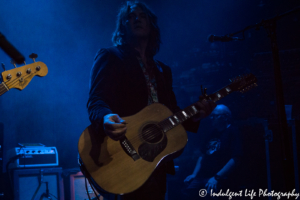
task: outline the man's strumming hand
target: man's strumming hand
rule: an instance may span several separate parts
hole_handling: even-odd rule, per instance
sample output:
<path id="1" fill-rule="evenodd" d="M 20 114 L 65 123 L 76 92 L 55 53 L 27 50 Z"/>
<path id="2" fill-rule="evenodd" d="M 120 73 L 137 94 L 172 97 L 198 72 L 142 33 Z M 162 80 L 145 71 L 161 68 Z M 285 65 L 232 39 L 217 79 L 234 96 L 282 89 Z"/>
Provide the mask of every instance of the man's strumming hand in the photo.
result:
<path id="1" fill-rule="evenodd" d="M 108 114 L 104 116 L 103 121 L 104 130 L 107 135 L 114 140 L 119 140 L 123 138 L 125 134 L 127 129 L 126 125 L 125 120 L 121 119 L 118 114 Z"/>

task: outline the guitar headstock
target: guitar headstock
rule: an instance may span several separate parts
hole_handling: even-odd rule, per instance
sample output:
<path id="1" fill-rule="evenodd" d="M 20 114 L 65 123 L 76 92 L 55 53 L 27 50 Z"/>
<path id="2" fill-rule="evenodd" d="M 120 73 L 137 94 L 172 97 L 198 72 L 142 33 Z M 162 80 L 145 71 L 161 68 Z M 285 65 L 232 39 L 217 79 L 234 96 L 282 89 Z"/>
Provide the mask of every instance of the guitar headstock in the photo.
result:
<path id="1" fill-rule="evenodd" d="M 251 89 L 257 86 L 257 79 L 254 75 L 250 73 L 251 74 L 242 75 L 236 77 L 232 79 L 229 80 L 231 81 L 230 88 L 234 91 L 239 91 L 243 93 L 246 92 Z"/>
<path id="2" fill-rule="evenodd" d="M 15 88 L 21 90 L 23 90 L 29 83 L 34 76 L 46 76 L 48 72 L 48 69 L 45 63 L 38 61 L 40 62 L 35 62 L 30 64 L 2 72 L 2 77 L 3 81 L 8 89 Z"/>

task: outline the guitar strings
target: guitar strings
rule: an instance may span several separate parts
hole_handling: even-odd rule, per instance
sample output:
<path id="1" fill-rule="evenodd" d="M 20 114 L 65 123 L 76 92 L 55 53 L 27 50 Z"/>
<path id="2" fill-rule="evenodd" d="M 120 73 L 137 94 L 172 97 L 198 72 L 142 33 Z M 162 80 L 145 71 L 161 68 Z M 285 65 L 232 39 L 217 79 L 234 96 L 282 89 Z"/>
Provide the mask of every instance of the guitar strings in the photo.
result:
<path id="1" fill-rule="evenodd" d="M 130 144 L 138 144 L 135 142 L 140 141 L 140 137 L 141 137 L 145 140 L 148 141 L 146 140 L 151 140 L 155 138 L 157 136 L 161 134 L 162 134 L 163 131 L 158 127 L 156 125 L 152 125 L 152 126 L 148 128 L 143 131 L 141 132 L 143 133 L 139 133 L 138 136 L 136 136 L 128 140 L 132 143 Z M 144 135 L 141 135 L 142 134 Z"/>
<path id="2" fill-rule="evenodd" d="M 135 142 L 140 141 L 140 138 L 142 138 L 146 140 L 148 140 L 149 139 L 150 141 L 152 136 L 153 138 L 151 139 L 156 138 L 154 137 L 160 133 L 162 132 L 160 131 L 153 132 L 155 129 L 156 128 L 155 125 L 152 125 L 152 126 L 146 129 L 140 133 L 136 136 L 129 139 L 130 143 L 133 144 L 138 144 Z M 143 135 L 141 134 L 146 133 Z M 148 137 L 149 136 L 151 137 Z"/>
<path id="3" fill-rule="evenodd" d="M 162 130 L 154 124 L 153 125 L 148 128 L 147 128 L 143 131 L 141 132 L 146 134 L 142 135 L 140 133 L 136 136 L 133 137 L 129 139 L 128 137 L 128 141 L 129 140 L 131 144 L 136 144 L 137 141 L 140 141 L 140 138 L 143 138 L 147 140 L 147 139 L 151 139 L 150 140 L 154 138 L 162 132 L 164 131 Z M 154 130 L 157 129 L 157 131 L 155 132 L 152 131 Z M 149 133 L 146 133 L 147 132 Z"/>
<path id="4" fill-rule="evenodd" d="M 160 135 L 163 134 L 164 131 L 160 129 L 160 128 L 155 125 L 152 126 L 144 130 L 142 133 L 145 133 L 142 135 L 142 139 L 143 138 L 146 140 L 151 140 L 155 139 L 155 137 Z M 134 143 L 136 141 L 134 137 L 133 140 Z"/>
<path id="5" fill-rule="evenodd" d="M 11 81 L 10 80 L 8 84 L 6 84 L 7 87 L 11 87 L 16 84 L 18 84 L 18 82 L 21 77 L 20 78 L 16 78 Z M 22 78 L 24 78 L 24 79 L 31 75 L 31 74 L 35 74 L 37 71 L 34 72 L 30 74 L 28 74 Z M 8 91 L 7 90 L 5 86 L 4 87 L 1 91 L 0 89 L 0 93 L 4 91 Z M 4 83 L 5 85 L 5 82 Z"/>
<path id="6" fill-rule="evenodd" d="M 8 84 L 6 85 L 10 87 L 15 84 L 14 82 L 19 80 L 19 78 L 23 78 L 21 77 L 18 78 L 17 76 L 17 78 L 13 80 L 14 81 L 10 83 L 11 85 Z M 38 72 L 36 71 L 34 72 L 33 72 L 30 74 L 25 75 L 24 78 L 26 78 L 32 74 L 34 74 Z M 4 81 L 4 83 L 5 83 L 5 82 Z"/>
<path id="7" fill-rule="evenodd" d="M 134 144 L 138 141 L 136 140 L 140 140 L 140 136 L 141 137 L 146 140 L 151 140 L 155 138 L 156 136 L 160 135 L 163 131 L 160 127 L 156 127 L 158 126 L 154 124 L 152 126 L 146 129 L 142 132 L 143 135 L 138 134 L 138 137 L 135 137 L 131 138 L 130 142 L 133 144 Z M 172 127 L 172 124 L 171 126 L 167 124 L 167 121 L 165 121 L 166 119 L 160 122 L 162 126 L 167 126 L 167 128 L 169 131 Z M 187 119 L 185 118 L 179 120 L 184 121 Z M 156 131 L 153 130 L 157 129 L 156 130 Z M 178 117 L 181 118 L 183 117 Z"/>
<path id="8" fill-rule="evenodd" d="M 160 135 L 163 134 L 164 131 L 159 127 L 157 125 L 153 124 L 152 126 L 148 128 L 143 131 L 142 132 L 142 133 L 137 136 L 134 137 L 129 140 L 132 144 L 136 144 L 136 142 L 140 140 L 140 137 L 147 141 L 147 140 L 151 140 Z M 160 125 L 165 125 L 169 126 L 166 128 L 168 129 L 167 131 L 178 125 L 177 123 L 174 127 L 174 125 L 171 125 L 171 126 L 166 123 L 168 121 L 164 121 L 167 119 L 164 120 L 159 123 L 163 123 Z M 182 122 L 186 120 L 185 118 Z"/>
<path id="9" fill-rule="evenodd" d="M 152 126 L 144 130 L 142 138 L 145 138 L 145 140 L 151 140 L 155 138 L 157 136 L 161 134 L 162 134 L 163 130 L 159 127 L 157 125 L 153 124 Z M 136 141 L 140 139 L 140 137 L 134 137 L 129 141 L 134 144 L 135 144 Z M 166 125 L 164 126 L 168 125 L 165 120 L 166 120 L 166 119 L 162 121 L 161 120 L 161 125 Z M 169 125 L 167 128 L 169 130 L 173 127 Z M 176 127 L 178 125 L 177 123 Z M 140 136 L 140 134 L 137 135 Z"/>
<path id="10" fill-rule="evenodd" d="M 15 82 L 16 79 L 14 79 L 14 80 L 10 85 L 8 84 L 5 86 L 10 87 L 14 85 L 18 83 L 12 83 Z M 8 91 L 10 89 L 6 90 L 8 89 L 4 86 L 2 90 L 0 91 L 1 93 L 4 92 Z"/>
<path id="11" fill-rule="evenodd" d="M 19 80 L 19 78 L 17 78 L 12 80 L 13 81 L 8 83 L 8 84 L 5 85 L 7 86 L 10 87 L 18 83 L 18 82 L 16 82 L 17 81 Z M 26 78 L 26 76 L 23 77 Z M 6 90 L 6 88 L 3 89 Z M 4 83 L 6 83 L 4 82 Z M 34 72 L 35 73 L 35 72 Z M 28 75 L 27 76 L 28 76 Z M 16 83 L 15 82 L 16 82 Z"/>
<path id="12" fill-rule="evenodd" d="M 173 124 L 175 125 L 170 124 L 169 125 L 167 120 L 166 122 L 166 119 L 160 122 L 160 125 L 163 126 L 168 126 L 165 128 L 169 129 L 167 131 L 171 129 L 179 124 L 180 124 L 197 113 L 193 113 L 191 109 L 190 111 L 190 107 L 188 107 L 184 109 L 187 113 L 188 114 L 188 118 L 178 115 L 178 116 L 180 120 L 178 124 Z M 162 130 L 160 130 L 160 128 L 155 125 L 152 126 L 145 130 L 146 133 L 144 135 L 145 138 L 150 139 L 150 140 L 155 138 L 158 134 L 160 134 Z M 157 129 L 157 131 L 155 132 L 152 131 L 155 129 Z"/>
<path id="13" fill-rule="evenodd" d="M 131 138 L 130 141 L 133 145 L 134 144 L 138 141 L 136 140 L 140 140 L 140 137 L 144 138 L 146 140 L 151 140 L 155 138 L 156 136 L 160 135 L 163 131 L 160 127 L 156 127 L 158 126 L 154 124 L 152 126 L 144 130 L 142 133 L 145 133 L 141 136 L 139 133 L 137 137 L 135 137 Z M 184 116 L 182 116 L 178 115 L 179 121 L 180 119 L 179 123 L 174 126 L 175 125 L 168 125 L 166 119 L 160 122 L 160 125 L 165 126 L 163 125 L 167 126 L 168 131 L 179 124 L 180 124 L 186 120 L 197 114 L 200 111 L 193 112 L 194 110 L 190 107 L 192 106 L 188 106 L 188 107 L 184 109 L 187 113 L 188 114 L 188 118 L 187 118 Z"/>

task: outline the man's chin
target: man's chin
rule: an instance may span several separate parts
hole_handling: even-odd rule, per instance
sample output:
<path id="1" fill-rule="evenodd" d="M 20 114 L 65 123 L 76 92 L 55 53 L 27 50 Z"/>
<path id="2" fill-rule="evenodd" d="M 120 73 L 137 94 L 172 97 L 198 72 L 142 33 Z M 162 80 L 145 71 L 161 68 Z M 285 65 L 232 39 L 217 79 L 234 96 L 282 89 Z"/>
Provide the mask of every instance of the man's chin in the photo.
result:
<path id="1" fill-rule="evenodd" d="M 144 33 L 134 33 L 127 38 L 134 41 L 135 40 L 147 40 L 149 37 L 149 35 Z"/>
<path id="2" fill-rule="evenodd" d="M 136 34 L 135 33 L 134 38 L 139 39 L 148 39 L 148 35 L 144 34 Z"/>
<path id="3" fill-rule="evenodd" d="M 147 37 L 150 35 L 143 30 L 145 29 L 138 29 L 133 32 L 133 36 L 138 37 Z"/>

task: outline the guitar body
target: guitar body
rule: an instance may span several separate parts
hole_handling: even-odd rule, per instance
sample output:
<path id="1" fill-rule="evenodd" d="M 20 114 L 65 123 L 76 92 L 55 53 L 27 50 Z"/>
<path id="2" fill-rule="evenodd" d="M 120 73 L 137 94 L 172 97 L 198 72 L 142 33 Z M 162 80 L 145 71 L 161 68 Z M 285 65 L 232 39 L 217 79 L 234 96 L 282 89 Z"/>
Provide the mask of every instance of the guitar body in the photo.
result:
<path id="1" fill-rule="evenodd" d="M 120 141 L 115 141 L 107 136 L 101 136 L 100 133 L 95 132 L 91 126 L 85 129 L 81 135 L 79 140 L 78 147 L 80 156 L 87 170 L 91 176 L 100 187 L 108 192 L 116 194 L 123 194 L 132 192 L 145 183 L 158 165 L 163 159 L 170 158 L 177 152 L 184 148 L 187 142 L 187 135 L 185 130 L 182 125 L 178 125 L 165 133 L 162 131 L 152 129 L 157 123 L 167 118 L 173 114 L 167 107 L 159 103 L 153 103 L 136 114 L 132 116 L 123 118 L 127 124 L 127 131 L 125 135 L 128 140 L 140 158 L 133 157 L 125 150 Z"/>
<path id="2" fill-rule="evenodd" d="M 134 191 L 144 184 L 162 160 L 171 159 L 180 155 L 181 151 L 185 146 L 187 142 L 187 134 L 181 123 L 194 116 L 201 111 L 193 104 L 174 114 L 165 106 L 159 103 L 153 103 L 134 115 L 129 117 L 121 117 L 127 122 L 127 131 L 124 139 L 117 141 L 112 140 L 103 133 L 101 134 L 97 132 L 90 126 L 84 130 L 79 139 L 78 148 L 80 156 L 88 172 L 94 180 L 100 187 L 108 192 L 116 194 L 126 194 Z M 205 99 L 216 102 L 234 91 L 239 91 L 243 93 L 256 86 L 257 79 L 253 74 L 243 75 L 230 80 L 232 83 L 212 94 L 208 95 L 204 91 Z"/>

